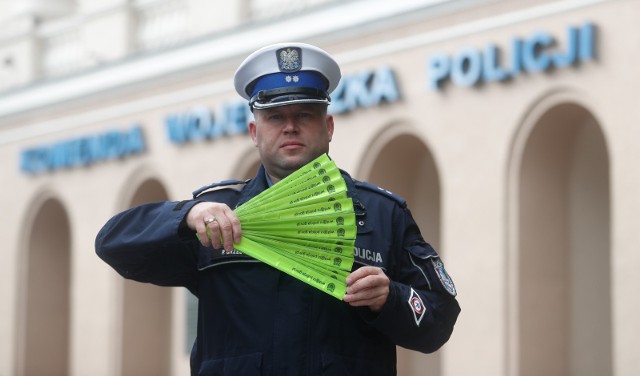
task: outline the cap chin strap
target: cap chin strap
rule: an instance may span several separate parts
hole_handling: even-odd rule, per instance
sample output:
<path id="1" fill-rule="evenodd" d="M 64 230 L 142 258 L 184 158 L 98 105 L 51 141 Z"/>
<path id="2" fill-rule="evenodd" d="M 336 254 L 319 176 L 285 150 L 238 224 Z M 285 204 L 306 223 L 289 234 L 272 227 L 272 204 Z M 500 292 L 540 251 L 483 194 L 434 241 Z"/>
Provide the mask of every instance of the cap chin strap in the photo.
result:
<path id="1" fill-rule="evenodd" d="M 311 103 L 322 104 L 330 104 L 330 97 L 325 91 L 313 88 L 297 87 L 285 87 L 283 88 L 279 88 L 260 91 L 250 99 L 249 106 L 253 109 L 259 109 L 275 107 L 293 104 Z"/>
<path id="2" fill-rule="evenodd" d="M 255 102 L 250 104 L 252 110 L 255 109 L 264 109 L 297 104 L 324 104 L 328 105 L 331 101 L 327 99 L 295 99 L 293 100 L 289 100 L 280 102 L 264 103 Z"/>

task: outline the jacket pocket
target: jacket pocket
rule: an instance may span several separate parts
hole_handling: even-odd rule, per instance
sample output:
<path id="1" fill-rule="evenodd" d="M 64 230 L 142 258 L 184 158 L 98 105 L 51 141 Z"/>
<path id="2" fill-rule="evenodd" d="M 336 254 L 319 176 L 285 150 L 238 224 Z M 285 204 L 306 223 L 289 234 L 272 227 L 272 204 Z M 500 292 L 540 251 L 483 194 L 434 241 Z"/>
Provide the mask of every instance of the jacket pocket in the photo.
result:
<path id="1" fill-rule="evenodd" d="M 419 244 L 414 244 L 406 248 L 408 252 L 417 257 L 424 260 L 431 258 L 437 258 L 438 256 L 437 252 L 434 250 L 430 244 L 423 242 Z"/>
<path id="2" fill-rule="evenodd" d="M 234 249 L 233 251 L 227 252 L 222 249 L 213 249 L 206 247 L 200 246 L 198 252 L 198 261 L 197 265 L 199 272 L 216 266 L 237 263 L 247 263 L 245 262 L 259 263 L 260 261 L 254 259 Z"/>
<path id="3" fill-rule="evenodd" d="M 327 353 L 322 353 L 321 358 L 322 366 L 321 375 L 326 376 L 357 376 L 361 375 L 374 376 L 385 376 L 396 375 L 395 365 L 386 364 L 378 360 L 367 359 L 350 357 Z"/>
<path id="4" fill-rule="evenodd" d="M 201 365 L 198 374 L 200 376 L 233 376 L 240 375 L 255 376 L 262 375 L 262 353 L 252 353 L 252 354 L 216 359 L 206 360 Z"/>

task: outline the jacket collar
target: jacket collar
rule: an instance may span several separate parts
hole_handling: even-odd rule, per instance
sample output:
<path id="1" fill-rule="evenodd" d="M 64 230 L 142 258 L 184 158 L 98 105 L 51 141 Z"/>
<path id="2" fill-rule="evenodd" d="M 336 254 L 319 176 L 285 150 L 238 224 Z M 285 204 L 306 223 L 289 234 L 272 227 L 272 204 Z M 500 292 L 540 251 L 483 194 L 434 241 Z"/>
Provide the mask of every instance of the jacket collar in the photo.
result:
<path id="1" fill-rule="evenodd" d="M 266 180 L 266 172 L 264 166 L 261 164 L 259 168 L 255 177 L 249 181 L 249 183 L 243 187 L 238 202 L 236 203 L 236 207 L 248 201 L 263 191 L 269 188 L 268 183 Z"/>
<path id="2" fill-rule="evenodd" d="M 341 174 L 345 181 L 347 188 L 347 195 L 352 198 L 354 205 L 354 211 L 358 214 L 364 214 L 366 211 L 364 205 L 361 201 L 358 195 L 358 191 L 355 185 L 356 180 L 351 177 L 345 170 L 340 169 Z"/>

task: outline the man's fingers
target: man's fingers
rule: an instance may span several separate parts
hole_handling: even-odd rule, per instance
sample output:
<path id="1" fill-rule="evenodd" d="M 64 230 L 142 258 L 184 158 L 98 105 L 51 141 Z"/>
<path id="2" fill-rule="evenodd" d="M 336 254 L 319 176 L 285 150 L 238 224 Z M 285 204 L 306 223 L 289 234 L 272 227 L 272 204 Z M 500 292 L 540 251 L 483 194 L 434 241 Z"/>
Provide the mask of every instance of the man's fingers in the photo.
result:
<path id="1" fill-rule="evenodd" d="M 214 248 L 218 248 L 222 246 L 228 251 L 231 251 L 233 248 L 234 239 L 233 234 L 233 227 L 230 220 L 226 216 L 222 215 L 214 222 L 210 224 L 210 228 L 217 230 L 211 233 L 219 234 L 214 241 L 212 238 L 212 243 L 214 244 Z"/>
<path id="2" fill-rule="evenodd" d="M 228 251 L 233 251 L 233 243 L 239 243 L 241 239 L 241 224 L 235 213 L 229 207 L 225 206 L 221 215 L 220 214 L 210 226 L 216 226 L 222 239 L 215 243 L 213 243 L 219 247 L 221 245 Z"/>
<path id="3" fill-rule="evenodd" d="M 352 306 L 368 306 L 372 311 L 377 312 L 381 310 L 387 299 L 388 295 L 388 289 L 386 290 L 383 288 L 377 288 L 373 289 L 360 290 L 354 293 L 347 290 L 347 294 L 343 298 L 344 301 L 348 303 Z"/>
<path id="4" fill-rule="evenodd" d="M 346 282 L 347 286 L 353 286 L 357 284 L 361 285 L 364 283 L 373 283 L 372 280 L 375 281 L 377 277 L 388 280 L 382 269 L 375 267 L 368 266 L 364 266 L 354 271 L 346 278 Z"/>
<path id="5" fill-rule="evenodd" d="M 228 251 L 233 251 L 233 244 L 241 242 L 241 224 L 235 213 L 227 204 L 207 202 L 203 202 L 195 205 L 187 215 L 187 223 L 189 227 L 195 230 L 203 246 L 210 246 L 216 249 L 223 247 Z"/>
<path id="6" fill-rule="evenodd" d="M 225 216 L 229 223 L 231 230 L 232 236 L 229 240 L 233 243 L 238 243 L 241 241 L 241 237 L 242 233 L 240 220 L 238 218 L 235 212 L 229 207 L 225 207 L 224 212 Z"/>
<path id="7" fill-rule="evenodd" d="M 353 306 L 367 306 L 374 311 L 379 311 L 385 303 L 389 294 L 389 279 L 381 268 L 366 266 L 358 269 L 350 274 L 346 279 L 347 285 L 347 290 L 343 300 Z"/>
<path id="8" fill-rule="evenodd" d="M 207 232 L 207 227 L 204 223 L 201 225 L 197 225 L 196 228 L 196 233 L 199 240 L 203 246 L 207 247 L 211 245 L 211 240 L 210 242 L 209 236 Z"/>
<path id="9" fill-rule="evenodd" d="M 221 248 L 222 244 L 220 236 L 221 236 L 219 225 L 219 221 L 216 217 L 216 221 L 212 221 L 205 225 L 208 230 L 207 233 L 210 240 L 211 246 L 215 249 Z"/>

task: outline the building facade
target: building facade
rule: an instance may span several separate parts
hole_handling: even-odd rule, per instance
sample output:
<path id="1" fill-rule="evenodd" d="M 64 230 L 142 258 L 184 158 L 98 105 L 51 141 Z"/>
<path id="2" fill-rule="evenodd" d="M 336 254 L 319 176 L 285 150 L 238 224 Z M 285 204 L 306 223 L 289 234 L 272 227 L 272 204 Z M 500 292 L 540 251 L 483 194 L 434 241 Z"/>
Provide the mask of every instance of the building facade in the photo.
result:
<path id="1" fill-rule="evenodd" d="M 342 66 L 343 80 L 331 99 L 336 126 L 330 154 L 341 168 L 406 198 L 425 237 L 441 254 L 456 285 L 462 312 L 451 340 L 440 351 L 429 355 L 398 349 L 399 375 L 634 375 L 640 373 L 640 322 L 635 291 L 640 285 L 640 215 L 640 106 L 634 92 L 640 85 L 636 66 L 640 58 L 639 0 L 499 1 L 495 0 L 321 1 L 250 0 L 214 3 L 202 0 L 110 1 L 22 1 L 1 22 L 7 26 L 0 39 L 0 207 L 4 215 L 0 232 L 3 242 L 0 281 L 0 375 L 186 375 L 194 322 L 194 299 L 186 290 L 151 286 L 124 280 L 94 255 L 94 238 L 101 227 L 114 213 L 148 201 L 189 199 L 193 190 L 217 180 L 253 177 L 259 158 L 247 132 L 248 106 L 232 89 L 233 71 L 249 53 L 267 44 L 288 41 L 310 42 L 330 52 Z"/>

